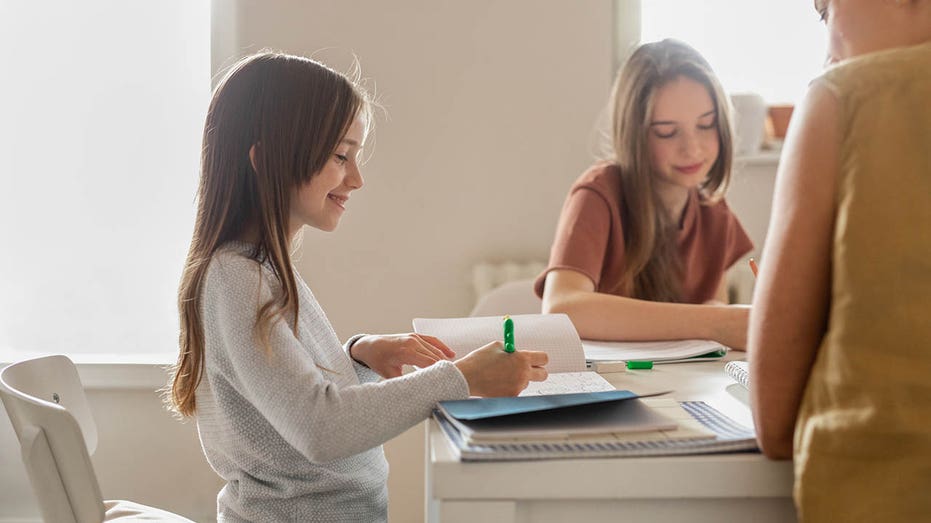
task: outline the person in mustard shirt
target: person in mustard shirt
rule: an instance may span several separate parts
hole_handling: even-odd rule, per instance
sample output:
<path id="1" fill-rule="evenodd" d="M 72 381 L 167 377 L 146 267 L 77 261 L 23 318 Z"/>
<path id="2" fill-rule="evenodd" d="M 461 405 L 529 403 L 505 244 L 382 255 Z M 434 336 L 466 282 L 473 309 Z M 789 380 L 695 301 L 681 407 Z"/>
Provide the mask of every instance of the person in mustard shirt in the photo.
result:
<path id="1" fill-rule="evenodd" d="M 830 35 L 829 51 L 832 67 L 815 80 L 793 116 L 779 168 L 773 211 L 750 320 L 749 345 L 751 402 L 760 446 L 768 458 L 794 458 L 796 507 L 801 521 L 885 522 L 931 521 L 931 184 L 931 0 L 815 0 Z"/>

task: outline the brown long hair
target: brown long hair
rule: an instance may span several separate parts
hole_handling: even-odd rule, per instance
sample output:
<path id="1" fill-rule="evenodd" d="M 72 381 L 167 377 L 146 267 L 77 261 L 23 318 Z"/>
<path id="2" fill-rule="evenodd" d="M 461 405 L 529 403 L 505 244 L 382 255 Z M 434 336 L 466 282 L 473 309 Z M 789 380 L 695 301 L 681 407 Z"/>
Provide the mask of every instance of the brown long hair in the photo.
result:
<path id="1" fill-rule="evenodd" d="M 695 49 L 680 41 L 667 39 L 662 41 L 644 44 L 638 47 L 618 74 L 613 89 L 611 109 L 613 162 L 619 167 L 622 184 L 621 199 L 622 203 L 626 262 L 618 291 L 636 298 L 658 301 L 681 302 L 681 279 L 682 269 L 677 247 L 677 226 L 668 216 L 657 192 L 649 149 L 648 132 L 656 90 L 683 75 L 705 86 L 715 105 L 720 150 L 716 160 L 699 188 L 705 204 L 715 203 L 723 197 L 730 179 L 733 151 L 729 103 L 719 82 L 708 63 Z"/>
<path id="2" fill-rule="evenodd" d="M 264 51 L 235 63 L 215 88 L 205 122 L 195 227 L 179 290 L 178 302 L 180 317 L 180 353 L 171 377 L 169 398 L 172 409 L 186 417 L 196 413 L 195 391 L 203 376 L 205 338 L 200 307 L 203 284 L 209 263 L 216 250 L 226 242 L 242 239 L 247 232 L 257 240 L 250 256 L 258 262 L 270 266 L 282 289 L 272 300 L 260 306 L 255 325 L 256 340 L 268 350 L 272 323 L 286 317 L 297 333 L 298 306 L 297 289 L 289 252 L 291 246 L 287 231 L 292 191 L 309 180 L 323 168 L 357 114 L 369 115 L 370 107 L 368 96 L 355 81 L 311 59 Z M 254 158 L 250 160 L 250 151 L 254 146 Z M 364 117 L 367 126 L 371 117 Z"/>

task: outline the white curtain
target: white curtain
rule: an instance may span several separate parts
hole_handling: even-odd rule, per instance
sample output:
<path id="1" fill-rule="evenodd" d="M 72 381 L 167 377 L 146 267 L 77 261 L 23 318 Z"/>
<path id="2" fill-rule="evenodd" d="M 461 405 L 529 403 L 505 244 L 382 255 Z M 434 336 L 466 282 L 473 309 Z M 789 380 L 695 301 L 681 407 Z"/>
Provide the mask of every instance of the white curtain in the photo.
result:
<path id="1" fill-rule="evenodd" d="M 1 0 L 0 5 L 0 173 L 0 352 L 8 354 L 56 352 L 136 356 L 177 351 L 176 292 L 192 228 L 202 125 L 210 90 L 210 8 L 208 0 L 165 0 L 151 1 L 99 0 L 65 1 Z"/>

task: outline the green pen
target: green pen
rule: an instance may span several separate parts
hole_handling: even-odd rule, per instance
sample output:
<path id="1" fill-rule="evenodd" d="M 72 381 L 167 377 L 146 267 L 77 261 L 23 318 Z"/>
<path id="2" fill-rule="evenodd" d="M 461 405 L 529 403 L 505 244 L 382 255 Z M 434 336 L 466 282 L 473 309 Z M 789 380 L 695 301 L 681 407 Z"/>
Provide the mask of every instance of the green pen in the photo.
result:
<path id="1" fill-rule="evenodd" d="M 627 368 L 632 370 L 637 369 L 653 369 L 653 361 L 627 361 L 626 366 Z"/>
<path id="2" fill-rule="evenodd" d="M 510 353 L 515 352 L 514 333 L 514 328 L 513 321 L 507 314 L 504 318 L 504 347 L 505 352 Z"/>

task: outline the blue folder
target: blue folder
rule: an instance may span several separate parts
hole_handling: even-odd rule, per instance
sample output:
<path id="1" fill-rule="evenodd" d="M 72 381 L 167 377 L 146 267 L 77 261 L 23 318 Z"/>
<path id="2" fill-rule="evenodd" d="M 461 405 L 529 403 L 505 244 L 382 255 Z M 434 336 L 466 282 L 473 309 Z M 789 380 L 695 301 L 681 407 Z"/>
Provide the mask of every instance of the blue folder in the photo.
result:
<path id="1" fill-rule="evenodd" d="M 438 404 L 447 415 L 460 420 L 477 420 L 519 414 L 601 403 L 622 401 L 644 397 L 627 390 L 615 390 L 598 392 L 516 397 L 468 399 L 464 400 L 443 401 Z"/>

